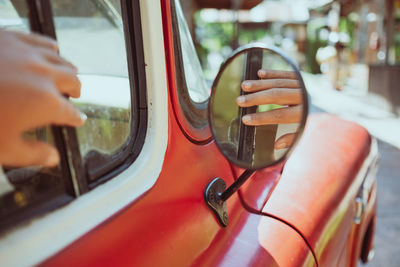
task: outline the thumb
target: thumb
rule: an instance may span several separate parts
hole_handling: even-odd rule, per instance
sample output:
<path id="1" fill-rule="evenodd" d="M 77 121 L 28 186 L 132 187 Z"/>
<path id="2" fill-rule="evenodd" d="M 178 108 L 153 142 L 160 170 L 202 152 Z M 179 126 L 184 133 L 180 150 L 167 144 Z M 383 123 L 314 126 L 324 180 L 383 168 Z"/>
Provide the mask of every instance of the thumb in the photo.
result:
<path id="1" fill-rule="evenodd" d="M 26 166 L 39 165 L 47 167 L 53 167 L 57 165 L 60 161 L 60 157 L 58 151 L 52 146 L 46 143 L 39 141 L 35 141 L 21 140 L 15 152 L 16 157 L 12 165 L 21 166 Z"/>
<path id="2" fill-rule="evenodd" d="M 297 135 L 297 133 L 290 133 L 282 136 L 276 140 L 274 147 L 274 149 L 285 149 L 290 147 L 293 146 L 295 140 Z"/>

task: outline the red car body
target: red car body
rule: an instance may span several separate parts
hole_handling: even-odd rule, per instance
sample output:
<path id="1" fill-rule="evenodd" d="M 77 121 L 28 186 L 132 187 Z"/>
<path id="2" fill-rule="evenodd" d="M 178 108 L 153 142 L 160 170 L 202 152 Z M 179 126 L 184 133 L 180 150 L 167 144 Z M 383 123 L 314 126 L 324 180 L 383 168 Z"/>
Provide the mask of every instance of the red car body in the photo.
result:
<path id="1" fill-rule="evenodd" d="M 223 178 L 229 186 L 242 171 L 231 165 L 222 155 L 211 138 L 209 128 L 199 131 L 190 126 L 184 118 L 177 94 L 175 58 L 171 20 L 170 0 L 161 0 L 162 23 L 163 31 L 168 97 L 168 143 L 161 172 L 156 182 L 150 189 L 117 213 L 42 263 L 42 266 L 262 266 L 356 266 L 360 257 L 366 262 L 372 248 L 376 217 L 376 183 L 374 170 L 377 152 L 375 143 L 366 130 L 358 125 L 327 114 L 310 114 L 304 133 L 294 152 L 284 164 L 257 171 L 253 176 L 228 202 L 229 225 L 225 228 L 220 225 L 214 215 L 206 206 L 203 195 L 205 187 L 215 177 Z M 360 222 L 354 223 L 358 215 Z"/>

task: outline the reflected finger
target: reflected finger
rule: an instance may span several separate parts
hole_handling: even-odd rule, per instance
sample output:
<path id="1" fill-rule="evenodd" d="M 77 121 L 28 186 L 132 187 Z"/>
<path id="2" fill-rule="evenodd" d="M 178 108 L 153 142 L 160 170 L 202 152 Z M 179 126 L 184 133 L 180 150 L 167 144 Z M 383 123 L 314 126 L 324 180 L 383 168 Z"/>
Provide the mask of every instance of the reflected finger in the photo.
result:
<path id="1" fill-rule="evenodd" d="M 275 88 L 291 88 L 293 89 L 300 88 L 300 84 L 299 84 L 298 80 L 288 79 L 268 79 L 266 80 L 248 80 L 243 82 L 242 85 L 242 89 L 246 92 L 254 92 Z"/>
<path id="2" fill-rule="evenodd" d="M 288 133 L 290 134 L 286 134 L 277 139 L 274 146 L 275 149 L 283 149 L 288 148 L 292 146 L 293 146 L 295 140 L 297 135 L 297 133 Z"/>
<path id="3" fill-rule="evenodd" d="M 237 104 L 242 107 L 247 107 L 266 104 L 292 105 L 302 104 L 302 93 L 301 89 L 290 89 L 286 88 L 284 89 L 273 89 L 262 91 L 257 92 L 250 94 L 239 96 L 236 100 Z"/>
<path id="4" fill-rule="evenodd" d="M 262 79 L 293 79 L 297 80 L 297 77 L 296 72 L 292 71 L 284 71 L 272 70 L 268 70 L 260 69 L 258 72 L 258 77 L 260 77 Z"/>
<path id="5" fill-rule="evenodd" d="M 246 115 L 242 117 L 242 120 L 245 125 L 254 126 L 265 125 L 278 124 L 282 124 L 297 123 L 301 121 L 303 113 L 303 105 L 297 105 L 295 106 L 282 108 L 271 110 L 271 111 L 255 113 Z"/>

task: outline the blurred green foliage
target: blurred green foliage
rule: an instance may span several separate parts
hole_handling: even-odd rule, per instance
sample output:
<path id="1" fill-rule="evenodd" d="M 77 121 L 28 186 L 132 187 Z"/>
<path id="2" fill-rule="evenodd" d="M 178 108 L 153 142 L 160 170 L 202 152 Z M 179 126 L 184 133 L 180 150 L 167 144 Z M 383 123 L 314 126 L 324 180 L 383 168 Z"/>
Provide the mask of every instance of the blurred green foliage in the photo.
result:
<path id="1" fill-rule="evenodd" d="M 213 80 L 218 71 L 219 66 L 211 66 L 208 56 L 213 53 L 217 53 L 222 57 L 220 63 L 230 55 L 235 46 L 236 26 L 234 23 L 226 22 L 215 22 L 211 23 L 205 21 L 201 18 L 200 11 L 195 13 L 194 20 L 196 27 L 196 36 L 195 45 L 203 70 L 206 80 Z M 239 45 L 242 45 L 259 40 L 271 33 L 269 29 L 257 29 L 253 30 L 241 29 L 238 37 Z"/>
<path id="2" fill-rule="evenodd" d="M 352 48 L 354 45 L 355 37 L 355 33 L 357 29 L 356 26 L 356 22 L 351 19 L 348 17 L 341 17 L 339 23 L 339 32 L 341 32 L 346 33 L 349 37 L 349 42 L 346 46 Z"/>
<path id="3" fill-rule="evenodd" d="M 266 37 L 267 36 L 273 36 L 272 31 L 269 29 L 258 29 L 250 30 L 246 29 L 242 29 L 240 30 L 239 39 L 239 44 L 242 45 L 250 43 L 256 41 L 258 41 Z"/>

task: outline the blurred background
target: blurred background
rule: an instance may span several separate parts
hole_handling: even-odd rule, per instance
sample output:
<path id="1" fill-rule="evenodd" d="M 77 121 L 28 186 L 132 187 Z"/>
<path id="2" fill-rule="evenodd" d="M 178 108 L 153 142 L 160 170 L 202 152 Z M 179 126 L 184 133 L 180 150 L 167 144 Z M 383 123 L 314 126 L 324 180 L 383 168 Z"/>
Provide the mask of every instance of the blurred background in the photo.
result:
<path id="1" fill-rule="evenodd" d="M 366 266 L 400 266 L 400 195 L 398 191 L 400 187 L 400 100 L 400 0 L 206 0 L 181 0 L 182 7 L 202 65 L 204 75 L 210 86 L 224 60 L 238 47 L 253 42 L 259 42 L 280 47 L 301 69 L 312 103 L 311 112 L 329 112 L 363 125 L 378 139 L 381 158 L 378 176 L 378 218 L 377 233 L 375 237 L 375 258 Z"/>

